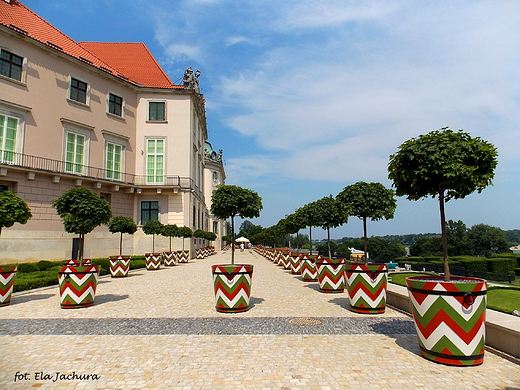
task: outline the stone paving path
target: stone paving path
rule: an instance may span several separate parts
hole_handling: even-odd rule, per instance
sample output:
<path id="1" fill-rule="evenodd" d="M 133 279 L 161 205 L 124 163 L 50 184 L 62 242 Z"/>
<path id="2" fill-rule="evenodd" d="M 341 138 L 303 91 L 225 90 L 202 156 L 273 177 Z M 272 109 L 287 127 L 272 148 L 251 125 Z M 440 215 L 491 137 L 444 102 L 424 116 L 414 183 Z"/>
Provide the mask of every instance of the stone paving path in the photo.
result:
<path id="1" fill-rule="evenodd" d="M 253 252 L 236 252 L 236 263 L 254 264 L 251 309 L 244 313 L 226 314 L 216 312 L 210 264 L 230 262 L 230 252 L 155 271 L 140 270 L 123 279 L 101 278 L 94 307 L 74 310 L 60 309 L 57 287 L 16 294 L 8 307 L 0 308 L 0 389 L 137 389 L 141 388 L 166 389 L 420 389 L 520 389 L 520 366 L 488 351 L 482 366 L 461 368 L 443 366 L 426 360 L 420 356 L 414 329 L 410 317 L 388 308 L 383 315 L 361 315 L 350 312 L 347 294 L 325 294 L 318 292 L 317 283 L 305 282 Z"/>

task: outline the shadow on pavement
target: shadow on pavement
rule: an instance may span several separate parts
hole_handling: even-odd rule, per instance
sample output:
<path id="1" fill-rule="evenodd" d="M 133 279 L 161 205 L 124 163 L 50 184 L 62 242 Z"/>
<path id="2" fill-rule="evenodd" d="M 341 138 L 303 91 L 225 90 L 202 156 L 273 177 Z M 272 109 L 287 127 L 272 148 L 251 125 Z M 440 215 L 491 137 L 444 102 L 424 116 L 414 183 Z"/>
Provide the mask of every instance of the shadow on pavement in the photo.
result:
<path id="1" fill-rule="evenodd" d="M 33 295 L 13 296 L 11 299 L 10 306 L 14 305 L 29 302 L 48 299 L 55 296 L 57 294 L 35 294 L 37 295 Z"/>
<path id="2" fill-rule="evenodd" d="M 95 305 L 103 304 L 103 303 L 119 301 L 124 300 L 129 298 L 129 295 L 125 294 L 125 295 L 105 294 L 101 295 L 96 295 L 95 301 Z"/>

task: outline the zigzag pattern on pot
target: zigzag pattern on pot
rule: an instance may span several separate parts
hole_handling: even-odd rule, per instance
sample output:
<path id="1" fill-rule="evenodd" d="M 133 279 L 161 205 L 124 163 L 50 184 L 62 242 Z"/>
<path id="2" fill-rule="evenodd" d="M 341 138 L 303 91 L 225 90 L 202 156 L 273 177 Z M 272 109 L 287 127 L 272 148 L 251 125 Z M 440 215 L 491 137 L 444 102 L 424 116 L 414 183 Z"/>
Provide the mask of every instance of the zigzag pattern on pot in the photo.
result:
<path id="1" fill-rule="evenodd" d="M 249 301 L 252 277 L 249 273 L 229 275 L 223 275 L 213 273 L 216 304 L 217 308 L 247 308 L 249 305 Z M 237 267 L 234 272 L 248 272 L 248 268 L 244 267 Z M 214 271 L 221 272 L 225 272 L 225 270 L 221 270 L 217 267 Z"/>
<path id="2" fill-rule="evenodd" d="M 344 273 L 344 264 L 334 266 L 330 266 L 327 264 L 323 264 L 317 263 L 317 268 L 319 283 L 320 290 L 325 291 L 343 291 L 345 286 Z"/>
<path id="3" fill-rule="evenodd" d="M 127 276 L 130 268 L 130 259 L 126 260 L 122 259 L 114 260 L 110 259 L 112 260 L 109 260 L 110 264 L 110 272 L 112 277 L 123 277 Z"/>
<path id="4" fill-rule="evenodd" d="M 303 259 L 301 265 L 301 271 L 302 279 L 305 281 L 313 281 L 317 279 L 317 270 L 316 265 L 314 260 L 307 259 Z"/>
<path id="5" fill-rule="evenodd" d="M 60 297 L 61 305 L 89 305 L 93 304 L 98 280 L 98 275 L 96 272 L 83 274 L 71 274 L 73 273 L 59 273 Z"/>
<path id="6" fill-rule="evenodd" d="M 458 297 L 439 295 L 433 295 L 409 291 L 410 298 L 413 310 L 414 321 L 418 336 L 420 346 L 427 351 L 422 350 L 421 354 L 431 360 L 454 365 L 473 365 L 482 363 L 485 343 L 485 316 L 487 301 L 486 295 L 474 296 L 474 303 L 471 305 L 465 304 L 463 295 Z M 453 284 L 443 284 L 434 282 L 435 286 L 429 289 L 440 291 L 459 291 Z M 472 360 L 465 359 L 461 360 L 428 354 L 429 351 L 446 355 L 476 357 Z M 482 283 L 482 288 L 476 287 L 476 291 L 486 291 L 485 283 Z M 475 287 L 474 283 L 468 285 Z"/>
<path id="7" fill-rule="evenodd" d="M 15 280 L 16 272 L 9 273 L 0 273 L 0 306 L 7 305 L 10 301 Z M 14 266 L 13 269 L 17 269 Z"/>
<path id="8" fill-rule="evenodd" d="M 346 269 L 345 276 L 348 287 L 349 298 L 351 305 L 355 311 L 370 312 L 371 308 L 375 312 L 383 312 L 386 305 L 387 273 L 378 273 L 374 274 L 375 278 L 373 280 L 370 273 L 352 272 L 352 269 L 361 271 L 366 269 L 365 267 L 357 266 L 358 267 Z"/>

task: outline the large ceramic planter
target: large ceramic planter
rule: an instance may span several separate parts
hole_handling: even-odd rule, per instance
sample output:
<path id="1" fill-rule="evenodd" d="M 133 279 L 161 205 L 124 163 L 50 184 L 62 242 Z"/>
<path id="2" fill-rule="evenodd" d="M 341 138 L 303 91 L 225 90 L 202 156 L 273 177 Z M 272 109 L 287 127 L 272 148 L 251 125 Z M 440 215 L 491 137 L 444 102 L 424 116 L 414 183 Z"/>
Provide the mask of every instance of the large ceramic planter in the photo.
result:
<path id="1" fill-rule="evenodd" d="M 116 256 L 109 256 L 109 263 L 110 273 L 112 278 L 127 277 L 130 269 L 130 262 L 131 256 L 118 255 Z"/>
<path id="2" fill-rule="evenodd" d="M 178 263 L 188 263 L 189 259 L 189 250 L 178 250 L 177 253 L 177 259 Z"/>
<path id="3" fill-rule="evenodd" d="M 344 292 L 345 282 L 344 274 L 345 270 L 345 259 L 333 259 L 323 258 L 316 262 L 318 276 L 319 288 L 320 292 L 329 293 L 340 293 Z"/>
<path id="4" fill-rule="evenodd" d="M 409 295 L 412 306 L 412 311 L 422 356 L 429 360 L 449 365 L 460 366 L 471 366 L 483 364 L 485 339 L 485 319 L 487 299 L 487 282 L 481 279 L 465 277 L 452 277 L 450 282 L 444 282 L 443 277 L 428 277 L 421 276 L 406 278 Z"/>
<path id="5" fill-rule="evenodd" d="M 100 266 L 94 265 L 77 266 L 68 264 L 63 266 L 61 270 L 58 272 L 58 276 L 61 308 L 66 309 L 72 309 L 93 306 L 99 276 Z"/>
<path id="6" fill-rule="evenodd" d="M 364 314 L 377 314 L 384 313 L 386 305 L 388 270 L 386 264 L 376 264 L 370 263 L 366 265 L 363 263 L 351 263 L 346 265 L 345 274 L 350 303 L 350 307 L 353 312 Z"/>
<path id="7" fill-rule="evenodd" d="M 316 261 L 320 261 L 323 257 L 321 255 L 313 256 L 308 255 L 304 255 L 301 260 L 301 269 L 300 269 L 303 281 L 317 281 L 317 272 Z"/>
<path id="8" fill-rule="evenodd" d="M 168 251 L 162 253 L 163 258 L 163 262 L 164 266 L 175 266 L 177 263 L 177 253 L 174 251 Z"/>
<path id="9" fill-rule="evenodd" d="M 290 264 L 291 274 L 295 275 L 299 275 L 300 273 L 301 265 L 300 254 L 296 252 L 291 252 L 289 260 L 290 260 Z"/>
<path id="10" fill-rule="evenodd" d="M 145 253 L 146 267 L 147 270 L 156 270 L 160 269 L 162 257 L 162 253 Z"/>
<path id="11" fill-rule="evenodd" d="M 199 259 L 203 259 L 205 256 L 204 248 L 197 248 L 195 251 L 196 258 Z"/>
<path id="12" fill-rule="evenodd" d="M 212 268 L 216 306 L 216 310 L 219 312 L 231 313 L 248 311 L 249 307 L 253 269 L 253 265 L 243 264 L 212 265 Z"/>
<path id="13" fill-rule="evenodd" d="M 0 307 L 9 305 L 11 298 L 15 280 L 17 270 L 17 266 L 0 266 Z"/>

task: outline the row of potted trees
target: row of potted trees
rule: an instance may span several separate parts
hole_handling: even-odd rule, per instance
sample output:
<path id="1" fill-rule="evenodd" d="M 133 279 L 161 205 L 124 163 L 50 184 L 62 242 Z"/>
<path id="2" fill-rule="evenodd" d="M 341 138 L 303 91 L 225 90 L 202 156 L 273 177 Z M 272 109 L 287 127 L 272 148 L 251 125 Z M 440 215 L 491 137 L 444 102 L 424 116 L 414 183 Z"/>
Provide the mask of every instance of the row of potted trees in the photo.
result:
<path id="1" fill-rule="evenodd" d="M 79 308 L 93 305 L 100 270 L 98 265 L 93 265 L 89 259 L 84 259 L 84 236 L 101 224 L 107 224 L 110 233 L 120 233 L 119 255 L 109 256 L 110 271 L 111 277 L 126 277 L 130 268 L 130 256 L 122 255 L 123 234 L 134 234 L 137 230 L 137 226 L 131 218 L 121 216 L 117 216 L 111 219 L 111 209 L 109 203 L 85 187 L 71 189 L 51 203 L 62 219 L 65 232 L 79 234 L 79 245 L 77 259 L 66 261 L 62 268 L 58 273 L 58 278 L 60 289 L 60 300 L 62 308 Z M 155 235 L 159 234 L 170 237 L 170 251 L 158 253 L 146 253 L 146 269 L 151 270 L 159 269 L 162 261 L 167 266 L 176 265 L 177 262 L 188 262 L 189 256 L 189 250 L 184 250 L 184 239 L 193 236 L 210 240 L 216 240 L 215 234 L 198 230 L 193 233 L 189 227 L 183 227 L 179 228 L 175 225 L 163 225 L 158 221 L 148 221 L 143 227 L 144 234 L 152 234 L 153 248 L 155 250 Z M 26 202 L 15 194 L 5 191 L 0 194 L 0 227 L 10 227 L 16 222 L 24 224 L 32 217 L 31 212 Z M 12 294 L 17 266 L 0 266 L 0 306 L 8 305 Z M 171 237 L 183 237 L 183 249 L 178 251 L 171 251 Z M 206 247 L 203 252 L 205 256 L 215 252 L 213 247 Z"/>

